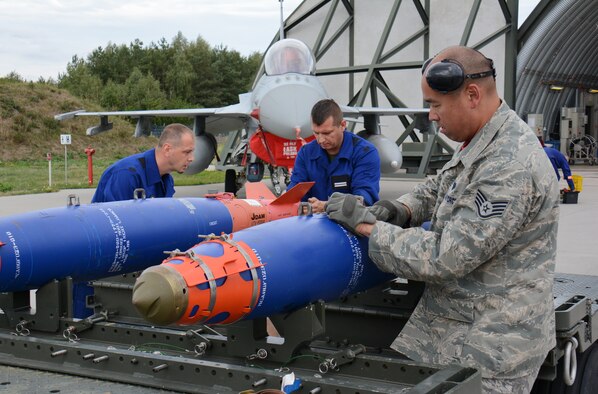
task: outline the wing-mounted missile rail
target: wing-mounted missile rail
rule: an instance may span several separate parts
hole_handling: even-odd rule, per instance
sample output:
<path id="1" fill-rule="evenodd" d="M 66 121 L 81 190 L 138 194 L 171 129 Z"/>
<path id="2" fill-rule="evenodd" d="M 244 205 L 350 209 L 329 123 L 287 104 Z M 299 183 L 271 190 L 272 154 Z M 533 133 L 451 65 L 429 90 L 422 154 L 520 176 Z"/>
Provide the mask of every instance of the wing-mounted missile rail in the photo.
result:
<path id="1" fill-rule="evenodd" d="M 101 116 L 100 119 L 100 124 L 93 126 L 89 127 L 86 131 L 86 135 L 92 136 L 104 132 L 111 130 L 113 127 L 113 123 L 108 121 L 108 116 Z"/>

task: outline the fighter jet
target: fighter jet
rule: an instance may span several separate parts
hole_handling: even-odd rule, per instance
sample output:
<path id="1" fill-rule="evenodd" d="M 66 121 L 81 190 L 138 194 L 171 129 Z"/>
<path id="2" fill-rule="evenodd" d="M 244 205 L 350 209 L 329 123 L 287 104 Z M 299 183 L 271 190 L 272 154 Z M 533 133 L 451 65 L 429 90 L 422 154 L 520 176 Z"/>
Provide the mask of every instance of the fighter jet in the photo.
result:
<path id="1" fill-rule="evenodd" d="M 267 51 L 264 58 L 264 73 L 257 81 L 252 91 L 239 95 L 239 103 L 220 108 L 206 108 L 124 111 L 88 112 L 82 110 L 56 115 L 55 119 L 64 120 L 79 116 L 92 116 L 100 118 L 100 124 L 87 129 L 87 135 L 94 135 L 111 129 L 113 124 L 108 121 L 108 116 L 127 116 L 138 120 L 134 136 L 150 135 L 153 117 L 184 117 L 193 118 L 193 127 L 196 137 L 195 159 L 185 173 L 192 174 L 205 170 L 214 158 L 218 158 L 217 169 L 226 170 L 225 191 L 234 193 L 247 181 L 261 181 L 267 164 L 270 171 L 274 189 L 279 195 L 282 190 L 280 183 L 281 174 L 287 183 L 289 170 L 293 165 L 295 157 L 301 146 L 313 138 L 310 116 L 311 109 L 317 101 L 329 97 L 316 75 L 315 58 L 307 45 L 300 40 L 287 38 L 275 42 Z M 377 146 L 381 159 L 381 169 L 384 174 L 396 173 L 403 163 L 399 147 L 381 134 L 377 117 L 386 115 L 403 116 L 427 113 L 428 109 L 354 107 L 340 106 L 350 122 L 363 117 L 366 130 L 359 134 Z M 229 137 L 219 158 L 215 134 L 230 131 Z"/>

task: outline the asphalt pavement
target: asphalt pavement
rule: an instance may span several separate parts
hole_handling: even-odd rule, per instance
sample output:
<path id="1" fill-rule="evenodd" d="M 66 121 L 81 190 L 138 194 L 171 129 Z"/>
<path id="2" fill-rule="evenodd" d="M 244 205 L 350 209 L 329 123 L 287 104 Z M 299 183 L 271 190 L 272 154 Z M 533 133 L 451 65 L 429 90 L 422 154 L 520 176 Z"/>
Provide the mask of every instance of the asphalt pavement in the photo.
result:
<path id="1" fill-rule="evenodd" d="M 572 166 L 572 173 L 583 176 L 583 188 L 579 196 L 577 204 L 561 204 L 559 225 L 556 272 L 582 274 L 598 275 L 598 166 Z M 21 213 L 55 207 L 65 206 L 69 200 L 74 201 L 72 195 L 76 196 L 81 204 L 89 204 L 95 189 L 89 189 L 68 189 L 52 193 L 0 197 L 0 217 Z M 408 192 L 423 180 L 386 178 L 381 181 L 381 189 L 380 198 L 387 199 L 397 197 Z M 224 184 L 213 184 L 194 186 L 177 186 L 175 197 L 201 197 L 208 193 L 224 190 Z M 243 197 L 243 189 L 238 193 L 239 197 Z M 561 180 L 561 186 L 566 188 L 566 183 Z"/>
<path id="2" fill-rule="evenodd" d="M 598 241 L 598 167 L 574 166 L 573 173 L 583 176 L 583 189 L 579 196 L 577 204 L 561 204 L 559 227 L 556 271 L 563 273 L 598 275 L 598 260 L 596 256 Z M 154 393 L 159 394 L 174 393 L 169 391 L 73 376 L 60 375 L 48 372 L 5 366 L 0 366 L 0 393 L 75 393 L 96 394 L 119 393 Z M 70 201 L 74 202 L 77 198 L 81 204 L 90 203 L 95 189 L 75 189 L 43 194 L 0 197 L 0 217 L 49 208 L 64 206 Z M 422 180 L 383 179 L 381 183 L 381 198 L 390 199 L 408 192 Z M 224 184 L 178 187 L 175 197 L 200 197 L 206 194 L 224 190 Z M 238 194 L 242 198 L 244 194 L 243 188 Z"/>

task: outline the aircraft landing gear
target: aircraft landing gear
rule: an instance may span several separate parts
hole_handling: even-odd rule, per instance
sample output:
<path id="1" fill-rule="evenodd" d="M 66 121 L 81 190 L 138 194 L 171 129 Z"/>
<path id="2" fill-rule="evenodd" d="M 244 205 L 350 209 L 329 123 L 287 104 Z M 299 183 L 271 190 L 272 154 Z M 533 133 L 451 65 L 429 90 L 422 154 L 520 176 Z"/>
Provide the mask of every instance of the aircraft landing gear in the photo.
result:
<path id="1" fill-rule="evenodd" d="M 277 197 L 281 195 L 282 193 L 282 189 L 278 175 L 278 171 L 271 165 L 268 166 L 270 177 L 274 190 L 274 192 Z"/>
<path id="2" fill-rule="evenodd" d="M 287 168 L 283 167 L 276 167 L 269 165 L 268 167 L 271 181 L 273 186 L 275 195 L 280 196 L 283 192 L 283 188 L 281 184 L 281 178 L 286 186 L 290 183 L 290 176 Z"/>

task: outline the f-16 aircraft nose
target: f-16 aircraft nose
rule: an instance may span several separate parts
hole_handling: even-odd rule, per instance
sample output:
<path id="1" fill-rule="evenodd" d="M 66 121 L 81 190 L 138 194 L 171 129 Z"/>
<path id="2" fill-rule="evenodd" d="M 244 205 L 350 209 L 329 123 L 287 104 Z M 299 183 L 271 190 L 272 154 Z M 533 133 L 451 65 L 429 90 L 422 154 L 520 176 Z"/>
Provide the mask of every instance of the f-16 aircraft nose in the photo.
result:
<path id="1" fill-rule="evenodd" d="M 278 85 L 273 87 L 267 92 L 263 96 L 260 102 L 260 120 L 265 130 L 284 138 L 293 140 L 297 138 L 296 129 L 299 128 L 301 132 L 300 137 L 306 138 L 312 135 L 310 115 L 312 107 L 317 101 L 326 97 L 317 87 L 317 85 L 307 82 L 305 77 L 296 79 L 290 77 L 289 81 L 285 80 Z"/>
<path id="2" fill-rule="evenodd" d="M 162 265 L 151 267 L 145 270 L 136 281 L 133 293 L 132 302 L 143 318 L 155 324 L 162 325 L 167 325 L 177 321 L 186 309 L 188 300 L 187 294 L 187 286 L 179 273 L 167 266 Z"/>

